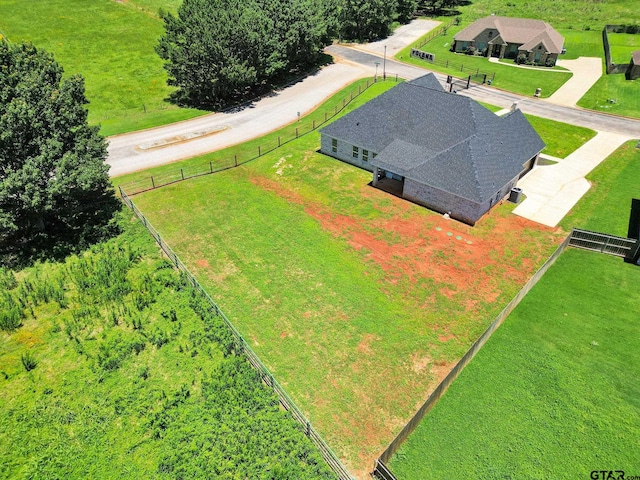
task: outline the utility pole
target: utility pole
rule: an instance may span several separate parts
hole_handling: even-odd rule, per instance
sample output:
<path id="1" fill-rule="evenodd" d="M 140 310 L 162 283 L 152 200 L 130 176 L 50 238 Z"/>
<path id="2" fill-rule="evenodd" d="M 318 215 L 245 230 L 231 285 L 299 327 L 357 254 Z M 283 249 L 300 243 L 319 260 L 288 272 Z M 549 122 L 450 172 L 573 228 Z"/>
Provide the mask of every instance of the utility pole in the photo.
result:
<path id="1" fill-rule="evenodd" d="M 383 67 L 383 80 L 386 80 L 386 55 L 387 45 L 385 45 L 384 48 Z"/>

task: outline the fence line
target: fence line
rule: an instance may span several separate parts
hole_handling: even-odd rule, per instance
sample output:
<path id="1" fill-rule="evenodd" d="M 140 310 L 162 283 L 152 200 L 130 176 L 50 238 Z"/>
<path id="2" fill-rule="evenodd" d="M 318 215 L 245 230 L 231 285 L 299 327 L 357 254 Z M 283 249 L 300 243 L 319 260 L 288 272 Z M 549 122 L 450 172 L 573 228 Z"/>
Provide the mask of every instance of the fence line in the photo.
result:
<path id="1" fill-rule="evenodd" d="M 608 234 L 578 229 L 573 229 L 569 245 L 570 246 L 626 258 L 633 254 L 635 245 L 639 242 L 635 239 L 620 237 Z"/>
<path id="2" fill-rule="evenodd" d="M 251 365 L 258 373 L 262 381 L 273 389 L 282 405 L 303 428 L 306 435 L 319 450 L 324 459 L 340 480 L 353 480 L 353 478 L 335 454 L 312 426 L 308 420 L 252 349 L 239 332 L 219 307 L 166 242 L 161 237 L 159 233 L 151 224 L 133 202 L 121 185 L 119 189 L 122 200 L 134 213 L 140 220 L 173 264 L 185 277 L 194 288 L 207 300 L 211 307 L 211 311 L 221 318 L 229 329 L 234 339 L 237 351 L 243 353 Z"/>
<path id="3" fill-rule="evenodd" d="M 453 19 L 447 24 L 439 27 L 433 30 L 427 34 L 417 46 L 418 48 L 421 47 L 432 40 L 438 36 L 446 34 L 448 29 L 452 26 L 460 23 L 457 19 Z"/>
<path id="4" fill-rule="evenodd" d="M 539 280 L 569 244 L 573 231 L 565 239 L 532 277 L 527 282 L 518 293 L 505 307 L 485 331 L 458 362 L 431 394 L 424 403 L 375 462 L 373 474 L 379 479 L 388 479 L 387 473 L 381 471 L 380 464 L 387 470 L 389 469 L 385 465 L 406 439 L 413 431 L 428 411 L 434 406 L 450 385 L 464 368 L 473 358 L 495 331 L 503 322 L 507 316 L 511 313 L 524 297 Z"/>
<path id="5" fill-rule="evenodd" d="M 464 73 L 466 71 L 469 75 L 469 77 L 482 77 L 483 79 L 482 84 L 489 82 L 489 84 L 495 80 L 495 72 L 488 72 L 480 71 L 479 67 L 475 68 L 465 68 L 463 63 L 459 64 L 448 60 L 438 60 L 434 55 L 416 48 L 412 48 L 410 55 L 412 57 L 421 59 L 429 63 L 457 70 Z"/>
<path id="6" fill-rule="evenodd" d="M 320 114 L 318 120 L 313 120 L 309 123 L 296 123 L 283 128 L 291 129 L 290 136 L 279 136 L 254 148 L 253 153 L 242 153 L 240 158 L 238 154 L 224 158 L 208 161 L 198 165 L 178 168 L 171 173 L 153 176 L 124 184 L 123 187 L 130 196 L 200 176 L 216 173 L 243 165 L 259 158 L 294 140 L 316 130 L 339 114 L 354 100 L 374 84 L 385 80 L 377 76 L 373 79 L 368 79 L 366 85 L 360 85 L 345 96 L 335 107 Z M 398 76 L 394 74 L 386 74 L 386 81 L 398 81 Z"/>

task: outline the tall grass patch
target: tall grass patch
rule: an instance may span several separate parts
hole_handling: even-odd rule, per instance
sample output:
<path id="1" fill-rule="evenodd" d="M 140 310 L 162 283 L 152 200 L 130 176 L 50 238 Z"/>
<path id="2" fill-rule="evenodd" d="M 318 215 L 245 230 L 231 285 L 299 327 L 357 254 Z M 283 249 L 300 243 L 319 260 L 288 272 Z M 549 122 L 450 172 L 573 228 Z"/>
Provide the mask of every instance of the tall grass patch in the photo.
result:
<path id="1" fill-rule="evenodd" d="M 328 479 L 335 478 L 298 423 L 279 407 L 278 399 L 236 349 L 230 331 L 208 303 L 159 255 L 147 231 L 123 217 L 124 234 L 60 264 L 41 263 L 20 272 L 2 293 L 12 295 L 22 312 L 21 324 L 0 334 L 0 476 L 42 478 L 191 478 L 220 477 Z"/>

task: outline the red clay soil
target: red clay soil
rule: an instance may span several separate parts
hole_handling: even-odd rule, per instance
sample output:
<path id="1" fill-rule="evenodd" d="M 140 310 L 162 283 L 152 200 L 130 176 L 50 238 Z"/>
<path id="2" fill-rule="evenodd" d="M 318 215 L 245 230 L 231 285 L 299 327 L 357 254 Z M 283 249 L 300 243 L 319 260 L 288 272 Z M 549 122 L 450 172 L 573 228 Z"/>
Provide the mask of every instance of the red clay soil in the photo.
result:
<path id="1" fill-rule="evenodd" d="M 504 249 L 514 247 L 504 240 L 508 236 L 526 229 L 545 231 L 552 235 L 555 230 L 512 214 L 503 216 L 488 214 L 474 227 L 436 215 L 405 219 L 406 215 L 398 215 L 391 218 L 371 220 L 337 214 L 328 210 L 323 206 L 309 202 L 296 192 L 284 189 L 280 183 L 263 177 L 252 177 L 252 182 L 264 189 L 275 193 L 293 203 L 304 205 L 306 213 L 317 220 L 325 229 L 337 237 L 344 238 L 357 250 L 365 250 L 367 257 L 383 269 L 389 282 L 394 283 L 406 277 L 414 283 L 420 277 L 433 279 L 437 283 L 446 285 L 439 292 L 448 297 L 470 290 L 474 292 L 473 297 L 479 297 L 488 302 L 494 301 L 499 295 L 491 278 L 495 273 L 485 273 L 488 267 L 499 266 L 502 278 L 520 284 L 530 277 L 537 262 L 529 258 L 522 259 L 519 265 L 515 266 L 501 260 L 506 254 Z M 393 201 L 392 211 L 399 213 L 405 213 L 415 206 L 404 200 L 391 196 Z M 386 194 L 365 186 L 362 193 L 366 195 Z M 492 221 L 490 231 L 482 230 L 479 224 L 484 221 Z M 476 304 L 470 299 L 468 309 Z"/>

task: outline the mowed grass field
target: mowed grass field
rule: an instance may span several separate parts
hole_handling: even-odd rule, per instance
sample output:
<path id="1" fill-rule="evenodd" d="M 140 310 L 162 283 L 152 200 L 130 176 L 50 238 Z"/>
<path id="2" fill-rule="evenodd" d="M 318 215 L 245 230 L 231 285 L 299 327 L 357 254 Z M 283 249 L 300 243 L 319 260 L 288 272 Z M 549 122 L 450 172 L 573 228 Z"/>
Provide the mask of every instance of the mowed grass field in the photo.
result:
<path id="1" fill-rule="evenodd" d="M 84 77 L 89 106 L 89 121 L 94 124 L 102 124 L 101 134 L 110 135 L 182 120 L 206 113 L 197 110 L 180 108 L 164 101 L 174 89 L 166 84 L 167 76 L 154 49 L 165 28 L 157 10 L 176 11 L 180 0 L 129 0 L 125 1 L 103 0 L 90 1 L 72 0 L 33 1 L 25 0 L 0 0 L 0 33 L 12 42 L 28 41 L 54 54 L 57 61 L 63 66 L 66 75 L 80 74 Z"/>
<path id="2" fill-rule="evenodd" d="M 640 24 L 640 12 L 637 8 L 637 0 L 573 0 L 569 2 L 559 2 L 552 0 L 529 0 L 525 1 L 517 0 L 506 2 L 502 0 L 474 0 L 466 5 L 458 7 L 461 14 L 465 19 L 473 20 L 493 14 L 500 16 L 531 18 L 538 18 L 548 22 L 556 28 L 582 30 L 587 28 L 593 30 L 601 30 L 605 24 Z"/>
<path id="3" fill-rule="evenodd" d="M 135 202 L 203 284 L 333 448 L 359 477 L 365 478 L 377 456 L 460 357 L 561 240 L 557 233 L 510 214 L 510 204 L 501 205 L 472 228 L 367 186 L 371 174 L 318 153 L 319 137 L 316 131 L 242 167 L 180 183 L 133 197 Z M 364 94 L 350 108 L 368 99 Z"/>
<path id="4" fill-rule="evenodd" d="M 557 261 L 497 331 L 392 459 L 390 466 L 397 477 L 406 480 L 453 478 L 588 478 L 592 470 L 623 470 L 628 474 L 639 471 L 638 440 L 640 433 L 640 329 L 638 316 L 640 269 L 617 258 L 569 248 Z"/>
<path id="5" fill-rule="evenodd" d="M 640 469 L 637 448 L 640 431 L 640 389 L 636 380 L 640 374 L 640 325 L 638 315 L 640 268 L 610 256 L 569 248 L 497 331 L 392 459 L 391 468 L 402 479 L 447 478 L 454 475 L 471 478 L 580 478 L 595 469 L 617 469 L 631 473 Z M 634 142 L 627 143 L 589 175 L 593 187 L 561 224 L 566 231 L 576 227 L 626 236 L 631 196 L 635 195 L 640 175 L 637 166 L 640 157 Z"/>

